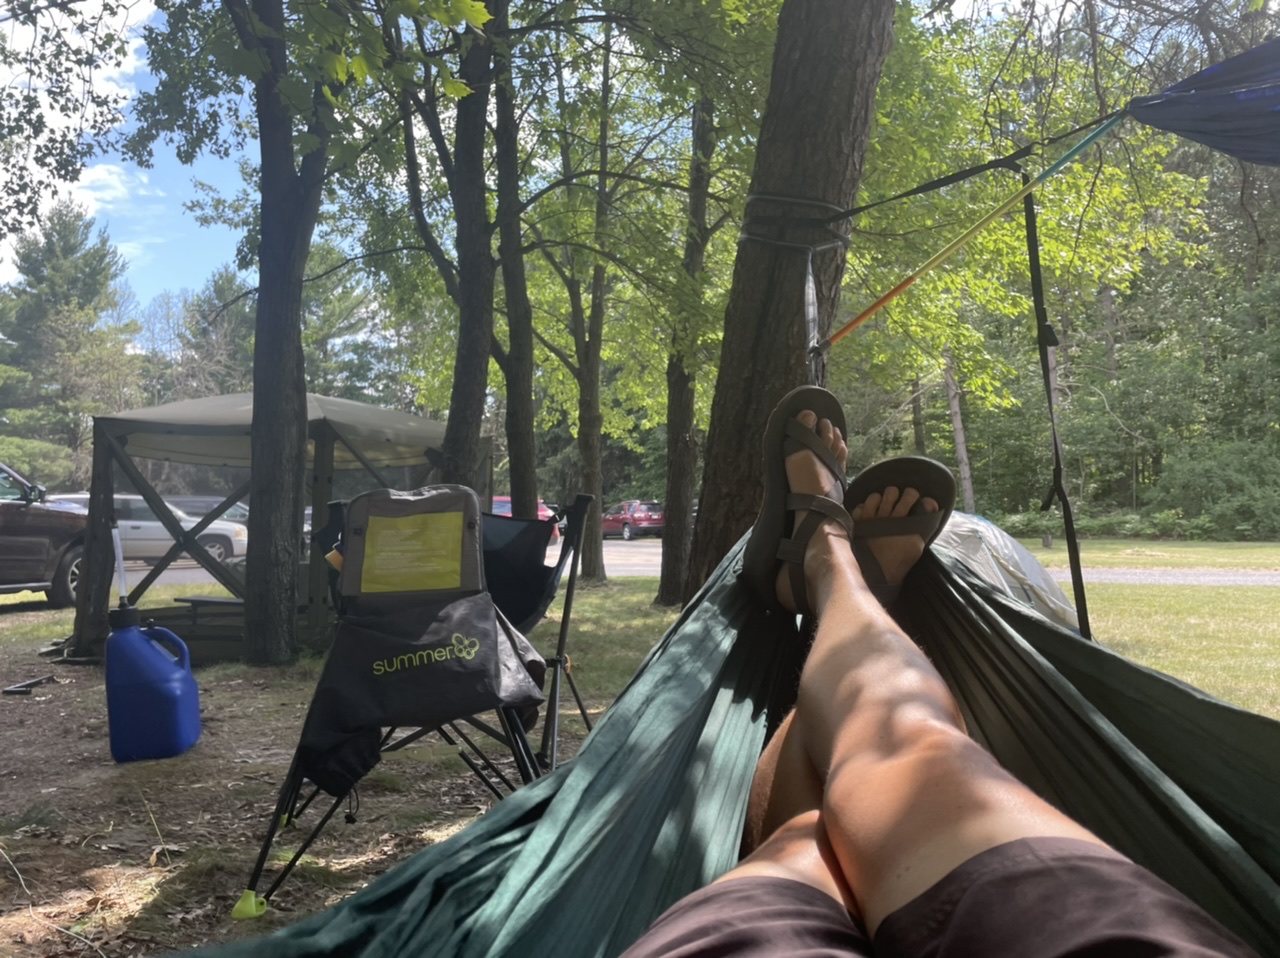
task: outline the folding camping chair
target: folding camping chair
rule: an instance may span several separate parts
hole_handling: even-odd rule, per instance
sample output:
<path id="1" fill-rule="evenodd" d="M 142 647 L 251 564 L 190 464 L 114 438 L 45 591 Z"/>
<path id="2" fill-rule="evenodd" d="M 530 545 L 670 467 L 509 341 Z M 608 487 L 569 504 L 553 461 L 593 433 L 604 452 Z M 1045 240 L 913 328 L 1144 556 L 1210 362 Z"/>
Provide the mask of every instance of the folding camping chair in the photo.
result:
<path id="1" fill-rule="evenodd" d="M 554 596 L 565 564 L 571 569 L 552 686 L 557 698 L 560 672 L 569 673 L 564 651 L 582 527 L 590 497 L 581 497 L 570 514 L 570 529 L 556 565 L 548 568 L 539 552 L 533 565 L 520 566 L 521 551 L 535 534 L 514 526 L 484 535 L 494 517 L 482 517 L 476 493 L 462 486 L 434 486 L 407 493 L 379 490 L 356 497 L 344 507 L 343 564 L 337 578 L 339 626 L 247 888 L 232 913 L 239 918 L 256 917 L 342 804 L 385 752 L 397 750 L 436 730 L 448 744 L 466 743 L 479 758 L 461 752 L 468 765 L 498 797 L 502 796 L 491 775 L 513 790 L 517 787 L 457 724 L 465 721 L 509 748 L 523 785 L 555 765 L 556 708 L 548 714 L 540 757 L 534 754 L 526 735 L 536 719 L 547 663 L 509 621 L 487 587 L 490 563 L 525 627 L 538 623 Z M 334 799 L 269 888 L 261 895 L 256 891 L 279 828 L 296 821 L 322 791 Z M 497 713 L 497 729 L 475 716 L 488 710 Z M 481 547 L 485 538 L 495 539 L 492 549 Z"/>
<path id="2" fill-rule="evenodd" d="M 541 772 L 556 768 L 561 678 L 566 678 L 587 731 L 593 728 L 588 711 L 575 682 L 566 648 L 581 547 L 588 510 L 595 497 L 579 494 L 564 517 L 566 522 L 558 559 L 552 567 L 543 563 L 554 523 L 548 520 L 524 519 L 485 514 L 483 520 L 484 564 L 487 583 L 494 602 L 518 631 L 527 634 L 542 620 L 556 595 L 566 567 L 570 570 L 564 599 L 556 654 L 546 662 L 550 675 L 550 687 L 544 717 L 541 744 L 536 756 Z M 486 777 L 473 769 L 492 788 Z"/>

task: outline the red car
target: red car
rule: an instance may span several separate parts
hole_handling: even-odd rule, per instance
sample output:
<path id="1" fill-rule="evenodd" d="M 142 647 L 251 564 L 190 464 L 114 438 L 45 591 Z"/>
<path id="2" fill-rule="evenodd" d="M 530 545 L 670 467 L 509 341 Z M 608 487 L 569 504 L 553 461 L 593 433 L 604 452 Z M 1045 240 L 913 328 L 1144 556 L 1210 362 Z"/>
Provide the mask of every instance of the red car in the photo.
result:
<path id="1" fill-rule="evenodd" d="M 603 514 L 601 520 L 603 536 L 617 535 L 628 541 L 642 535 L 651 535 L 661 538 L 664 522 L 664 513 L 661 503 L 654 501 L 629 500 L 614 505 Z"/>
<path id="2" fill-rule="evenodd" d="M 512 512 L 511 498 L 507 496 L 492 496 L 492 515 L 511 516 Z M 539 498 L 538 503 L 538 518 L 542 520 L 552 520 L 556 518 L 556 514 Z M 551 541 L 556 541 L 560 535 L 558 524 L 553 529 Z"/>

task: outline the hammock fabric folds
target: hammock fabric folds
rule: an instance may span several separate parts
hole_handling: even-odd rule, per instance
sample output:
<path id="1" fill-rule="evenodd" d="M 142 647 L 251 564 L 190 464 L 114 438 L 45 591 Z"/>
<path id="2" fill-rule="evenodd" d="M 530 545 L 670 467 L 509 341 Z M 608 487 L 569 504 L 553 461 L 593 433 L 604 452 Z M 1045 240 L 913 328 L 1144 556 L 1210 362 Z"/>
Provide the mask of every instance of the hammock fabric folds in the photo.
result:
<path id="1" fill-rule="evenodd" d="M 270 936 L 211 949 L 220 958 L 417 955 L 606 958 L 620 953 L 664 908 L 730 867 L 737 857 L 748 787 L 771 721 L 793 696 L 802 641 L 792 625 L 763 615 L 745 583 L 738 581 L 741 541 L 657 647 L 569 765 L 511 796 L 453 839 L 423 851 L 345 902 Z M 1088 642 L 989 590 L 956 560 L 927 557 L 911 575 L 912 619 L 904 623 L 926 648 L 960 701 L 972 734 L 1028 785 L 1194 899 L 1264 954 L 1280 954 L 1280 723 L 1247 713 Z"/>
<path id="2" fill-rule="evenodd" d="M 1156 95 L 1135 98 L 1126 106 L 1126 112 L 1141 122 L 1191 139 L 1246 161 L 1273 166 L 1280 165 L 1280 37 L 1199 72 Z"/>

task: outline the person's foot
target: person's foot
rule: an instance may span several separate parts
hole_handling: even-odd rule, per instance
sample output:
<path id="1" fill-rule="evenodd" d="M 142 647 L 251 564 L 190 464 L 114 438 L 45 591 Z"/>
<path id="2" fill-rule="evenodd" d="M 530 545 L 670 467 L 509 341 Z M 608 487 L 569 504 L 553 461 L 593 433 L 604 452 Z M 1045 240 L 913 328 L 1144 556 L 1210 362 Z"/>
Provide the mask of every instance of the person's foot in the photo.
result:
<path id="1" fill-rule="evenodd" d="M 786 456 L 785 464 L 789 490 L 793 494 L 825 496 L 839 502 L 844 493 L 837 480 L 813 452 L 803 449 Z M 795 415 L 795 420 L 804 426 L 813 430 L 839 463 L 843 472 L 848 450 L 842 432 L 826 419 L 819 420 L 814 412 L 805 410 Z M 845 549 L 850 548 L 848 535 L 837 521 L 828 519 L 809 540 L 805 553 L 805 569 L 808 574 L 811 557 L 829 548 L 833 539 Z M 779 571 L 776 582 L 778 597 L 784 608 L 794 612 L 796 608 L 788 569 L 784 567 Z M 800 526 L 808 512 L 799 510 L 794 517 L 793 530 Z"/>
<path id="2" fill-rule="evenodd" d="M 923 553 L 926 543 L 918 533 L 896 536 L 881 536 L 865 540 L 883 571 L 888 586 L 898 586 Z M 918 491 L 912 487 L 902 490 L 890 485 L 880 493 L 871 493 L 865 501 L 854 506 L 850 513 L 855 522 L 871 518 L 900 518 L 908 516 L 917 503 L 921 503 L 924 512 L 931 514 L 939 511 L 939 502 L 927 497 L 922 500 Z"/>

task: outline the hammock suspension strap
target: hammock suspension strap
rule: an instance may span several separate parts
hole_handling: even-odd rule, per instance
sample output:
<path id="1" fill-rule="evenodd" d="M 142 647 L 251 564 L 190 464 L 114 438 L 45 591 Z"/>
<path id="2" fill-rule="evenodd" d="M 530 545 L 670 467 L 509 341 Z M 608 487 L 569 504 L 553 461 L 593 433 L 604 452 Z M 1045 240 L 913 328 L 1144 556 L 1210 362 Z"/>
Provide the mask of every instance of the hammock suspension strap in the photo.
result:
<path id="1" fill-rule="evenodd" d="M 1041 265 L 1036 210 L 1033 192 L 1027 191 L 1023 199 L 1025 230 L 1039 356 L 1046 397 L 1054 460 L 1051 486 L 1041 506 L 1041 511 L 1048 511 L 1056 498 L 1061 504 L 1078 623 L 1081 635 L 1092 640 L 1077 537 L 1071 508 L 1065 486 L 1062 446 L 1057 427 L 1050 349 L 1059 345 L 1059 340 L 1048 318 Z M 1032 181 L 1029 175 L 1019 167 L 1024 187 Z"/>

